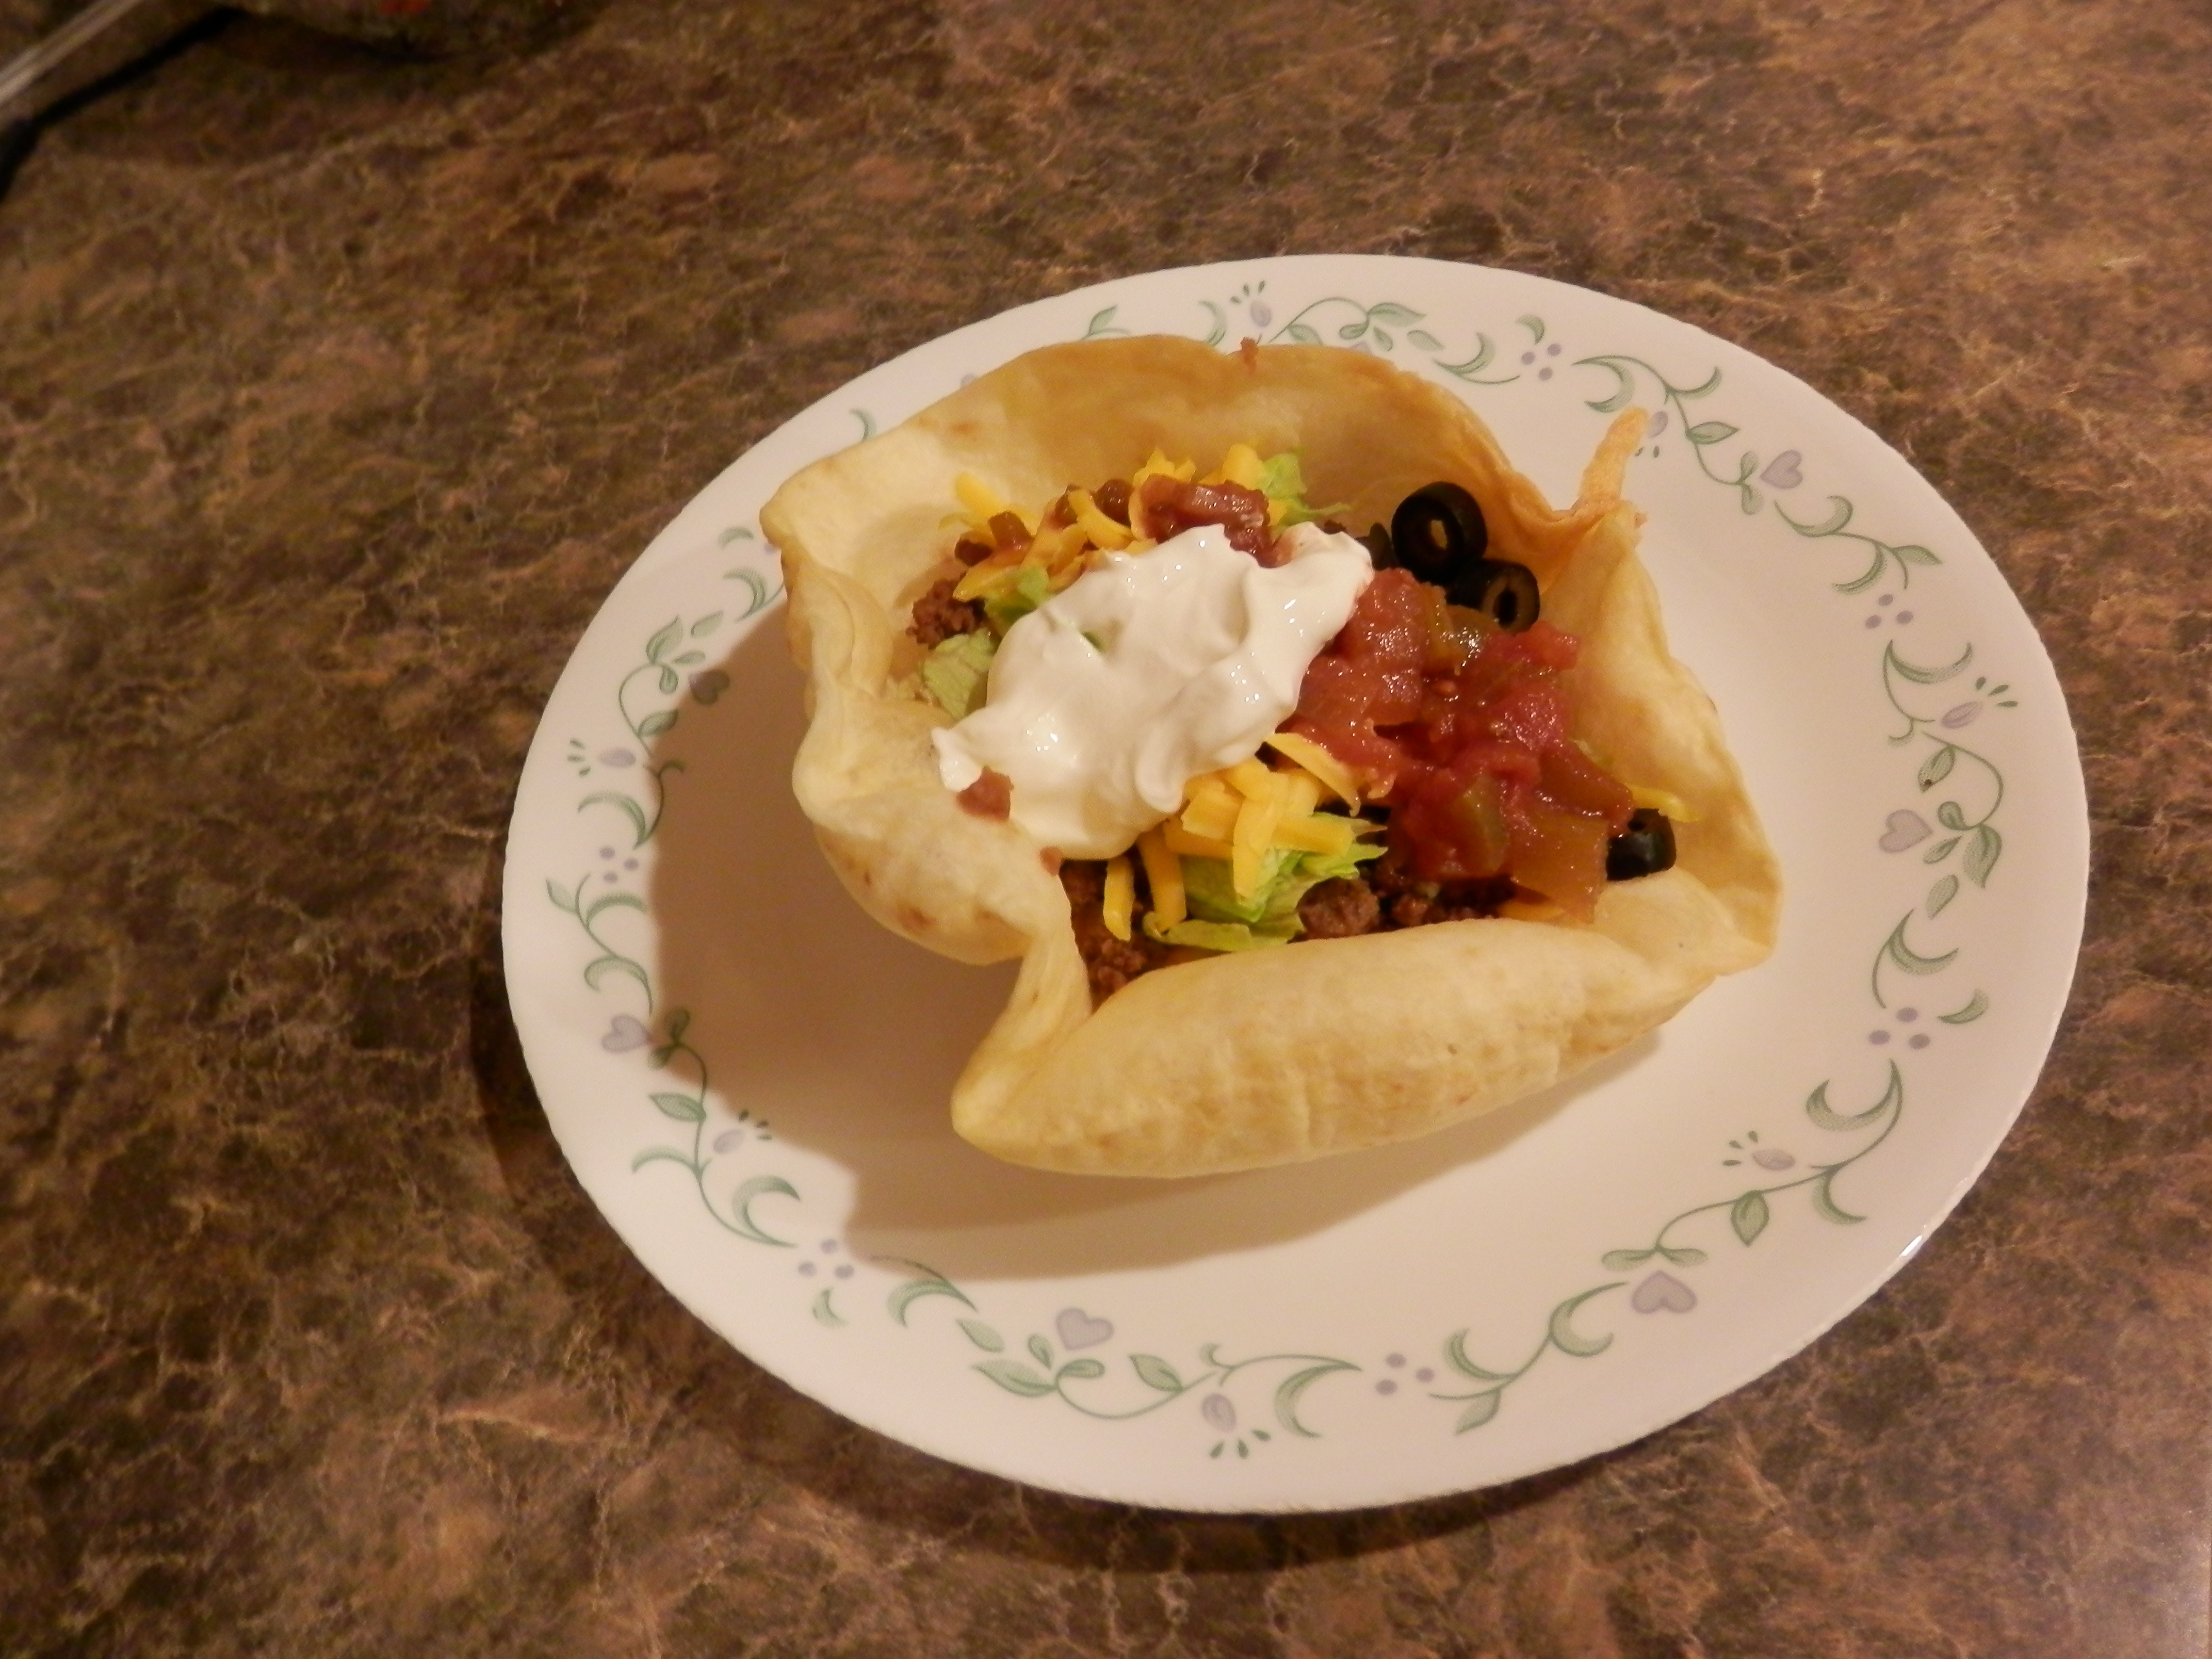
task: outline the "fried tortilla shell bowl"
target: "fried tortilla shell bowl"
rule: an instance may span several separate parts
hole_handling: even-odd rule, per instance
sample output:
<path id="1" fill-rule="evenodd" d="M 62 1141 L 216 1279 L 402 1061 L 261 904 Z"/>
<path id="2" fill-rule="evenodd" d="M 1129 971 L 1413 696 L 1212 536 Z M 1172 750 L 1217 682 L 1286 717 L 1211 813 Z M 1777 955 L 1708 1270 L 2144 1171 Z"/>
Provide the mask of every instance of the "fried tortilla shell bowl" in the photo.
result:
<path id="1" fill-rule="evenodd" d="M 1640 515 L 1619 490 L 1643 417 L 1626 415 L 1599 447 L 1573 507 L 1556 512 L 1467 408 L 1443 391 L 1363 354 L 1323 347 L 1275 346 L 1224 355 L 1179 338 L 1141 337 L 1046 347 L 983 376 L 894 429 L 809 467 L 784 484 L 762 516 L 785 562 L 793 650 L 808 678 L 811 725 L 793 768 L 795 794 L 847 889 L 884 926 L 967 963 L 1022 957 L 1014 995 L 957 1080 L 951 1103 L 955 1129 L 980 1149 L 1014 1163 L 1066 1172 L 1178 1177 L 1292 1162 L 1421 1135 L 1547 1088 L 1665 1022 L 1717 975 L 1753 966 L 1772 948 L 1779 903 L 1779 875 L 1707 696 L 1668 652 L 1656 592 L 1634 550 Z M 1606 889 L 1593 922 L 1470 920 L 1220 956 L 1144 974 L 1095 1008 L 1053 857 L 1012 823 L 970 815 L 939 781 L 929 733 L 949 718 L 913 694 L 908 607 L 945 568 L 954 477 L 972 471 L 1013 501 L 1042 504 L 1069 485 L 1128 477 L 1155 448 L 1208 467 L 1235 442 L 1300 453 L 1311 501 L 1349 504 L 1346 522 L 1387 521 L 1404 495 L 1436 479 L 1462 483 L 1485 508 L 1494 555 L 1526 563 L 1539 579 L 1546 617 L 1580 637 L 1576 729 L 1626 781 L 1671 792 L 1688 805 L 1674 870 Z"/>

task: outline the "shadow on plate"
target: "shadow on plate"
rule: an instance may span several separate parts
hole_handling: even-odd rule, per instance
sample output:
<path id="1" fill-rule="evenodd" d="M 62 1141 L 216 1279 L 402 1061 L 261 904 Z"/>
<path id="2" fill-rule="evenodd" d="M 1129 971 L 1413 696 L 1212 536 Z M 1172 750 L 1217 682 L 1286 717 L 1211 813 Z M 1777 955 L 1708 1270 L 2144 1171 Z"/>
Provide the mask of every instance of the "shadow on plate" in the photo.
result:
<path id="1" fill-rule="evenodd" d="M 704 1493 L 703 1513 L 742 1513 L 787 1498 L 789 1488 L 899 1534 L 956 1541 L 963 1551 L 1074 1570 L 1191 1578 L 1356 1559 L 1483 1527 L 1559 1499 L 1630 1453 L 1620 1451 L 1488 1490 L 1358 1511 L 1256 1516 L 1154 1511 L 1023 1486 L 939 1458 L 854 1424 L 768 1373 L 684 1310 L 602 1220 L 564 1159 L 534 1090 L 510 1011 L 501 951 L 501 854 L 496 848 L 487 858 L 475 922 L 470 991 L 470 1047 L 483 1135 L 509 1198 L 511 1219 L 525 1231 L 562 1292 L 560 1323 L 543 1351 L 571 1356 L 585 1344 L 594 1376 L 653 1403 L 661 1466 Z"/>
<path id="2" fill-rule="evenodd" d="M 1578 1096 L 1633 1066 L 1656 1046 L 1650 1036 L 1559 1088 L 1418 1141 L 1307 1164 L 1180 1182 L 1060 1176 L 1006 1165 L 973 1149 L 951 1133 L 945 1104 L 961 1066 L 1008 996 L 1014 967 L 968 968 L 936 957 L 881 928 L 848 896 L 823 860 L 789 789 L 788 768 L 805 726 L 799 681 L 774 618 L 744 638 L 720 667 L 731 682 L 718 707 L 685 722 L 668 803 L 652 886 L 666 1006 L 692 1011 L 689 1037 L 706 1058 L 714 1089 L 730 1110 L 768 1120 L 777 1139 L 829 1157 L 852 1172 L 855 1189 L 846 1237 L 856 1252 L 913 1256 L 957 1278 L 1057 1276 L 1158 1266 L 1275 1244 L 1329 1228 L 1515 1141 Z"/>

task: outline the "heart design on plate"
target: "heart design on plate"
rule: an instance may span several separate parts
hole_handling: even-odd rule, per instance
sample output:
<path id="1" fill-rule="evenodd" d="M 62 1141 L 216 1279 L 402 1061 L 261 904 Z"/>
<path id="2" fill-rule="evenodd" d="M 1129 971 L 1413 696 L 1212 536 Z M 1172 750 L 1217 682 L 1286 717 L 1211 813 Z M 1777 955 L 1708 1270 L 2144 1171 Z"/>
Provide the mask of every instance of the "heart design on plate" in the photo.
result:
<path id="1" fill-rule="evenodd" d="M 1802 482 L 1801 465 L 1802 457 L 1800 452 L 1790 449 L 1774 457 L 1759 475 L 1762 482 L 1777 489 L 1793 489 Z"/>
<path id="2" fill-rule="evenodd" d="M 1060 1311 L 1056 1317 L 1055 1327 L 1064 1348 L 1073 1351 L 1099 1345 L 1111 1339 L 1115 1329 L 1109 1320 L 1091 1317 L 1080 1308 L 1069 1308 Z"/>
<path id="3" fill-rule="evenodd" d="M 1878 842 L 1882 851 L 1893 853 L 1903 852 L 1926 838 L 1934 832 L 1925 819 L 1917 813 L 1908 810 L 1899 810 L 1887 815 L 1886 832 Z"/>
<path id="4" fill-rule="evenodd" d="M 1662 1310 L 1678 1313 L 1687 1313 L 1696 1307 L 1698 1298 L 1691 1287 L 1664 1270 L 1653 1272 L 1638 1285 L 1632 1297 L 1632 1306 L 1637 1312 L 1647 1314 Z"/>

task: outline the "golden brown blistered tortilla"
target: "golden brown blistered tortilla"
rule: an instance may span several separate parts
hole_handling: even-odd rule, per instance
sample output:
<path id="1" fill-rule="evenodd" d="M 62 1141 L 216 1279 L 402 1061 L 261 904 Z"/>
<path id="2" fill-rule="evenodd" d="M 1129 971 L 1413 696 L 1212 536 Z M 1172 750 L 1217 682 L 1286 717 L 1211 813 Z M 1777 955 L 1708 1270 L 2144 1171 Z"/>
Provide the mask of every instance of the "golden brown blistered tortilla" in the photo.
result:
<path id="1" fill-rule="evenodd" d="M 981 1149 L 1016 1163 L 1072 1172 L 1180 1176 L 1294 1161 L 1410 1138 L 1540 1091 L 1666 1021 L 1715 976 L 1755 964 L 1772 947 L 1779 875 L 1707 696 L 1667 650 L 1655 591 L 1634 550 L 1641 514 L 1618 493 L 1642 416 L 1623 416 L 1590 463 L 1574 507 L 1555 512 L 1457 398 L 1362 353 L 1289 345 L 1224 355 L 1186 340 L 1143 337 L 1046 347 L 984 376 L 889 432 L 809 467 L 784 484 L 762 516 L 785 562 L 793 649 L 808 675 L 811 723 L 793 768 L 794 789 L 834 868 L 860 904 L 894 931 L 963 963 L 1023 958 L 1013 997 L 957 1080 L 951 1103 L 955 1128 Z M 1386 520 L 1406 493 L 1437 479 L 1462 483 L 1485 507 L 1495 551 L 1534 571 L 1548 620 L 1580 637 L 1577 730 L 1626 781 L 1672 791 L 1697 815 L 1679 825 L 1675 869 L 1605 890 L 1594 921 L 1468 921 L 1225 955 L 1145 973 L 1094 1009 L 1062 887 L 1042 850 L 1014 824 L 969 815 L 940 782 L 928 734 L 948 718 L 914 693 L 905 627 L 913 598 L 945 571 L 953 479 L 972 471 L 1015 502 L 1042 503 L 1069 485 L 1128 477 L 1155 447 L 1207 467 L 1234 442 L 1300 453 L 1311 501 L 1349 504 L 1346 523 Z"/>

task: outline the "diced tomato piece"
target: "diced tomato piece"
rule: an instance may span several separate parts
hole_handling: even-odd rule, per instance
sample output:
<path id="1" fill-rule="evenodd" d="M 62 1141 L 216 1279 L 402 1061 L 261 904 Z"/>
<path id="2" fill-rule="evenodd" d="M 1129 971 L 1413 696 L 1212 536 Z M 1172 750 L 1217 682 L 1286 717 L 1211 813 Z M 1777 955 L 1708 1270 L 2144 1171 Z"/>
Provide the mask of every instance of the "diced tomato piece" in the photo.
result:
<path id="1" fill-rule="evenodd" d="M 1630 791 L 1570 742 L 1549 748 L 1542 755 L 1541 793 L 1563 806 L 1601 819 L 1610 835 L 1624 832 L 1635 805 Z"/>
<path id="2" fill-rule="evenodd" d="M 1604 885 L 1607 830 L 1603 821 L 1553 805 L 1534 793 L 1513 803 L 1509 816 L 1511 844 L 1508 867 L 1516 883 L 1546 896 L 1577 920 L 1589 921 Z"/>
<path id="3" fill-rule="evenodd" d="M 1402 569 L 1378 573 L 1364 592 L 1336 643 L 1344 655 L 1355 660 L 1372 659 L 1380 669 L 1419 671 L 1425 664 L 1428 645 L 1424 586 Z"/>
<path id="4" fill-rule="evenodd" d="M 1522 633 L 1499 635 L 1489 647 L 1510 659 L 1562 672 L 1575 666 L 1579 655 L 1579 640 L 1540 618 Z"/>

